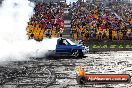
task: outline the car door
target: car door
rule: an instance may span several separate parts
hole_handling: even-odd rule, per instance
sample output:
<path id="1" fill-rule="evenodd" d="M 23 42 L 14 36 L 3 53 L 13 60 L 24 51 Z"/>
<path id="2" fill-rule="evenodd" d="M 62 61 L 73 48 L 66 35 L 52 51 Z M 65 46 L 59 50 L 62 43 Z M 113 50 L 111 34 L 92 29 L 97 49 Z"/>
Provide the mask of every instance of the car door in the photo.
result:
<path id="1" fill-rule="evenodd" d="M 72 46 L 67 42 L 69 41 L 63 40 L 63 43 L 58 43 L 58 45 L 56 47 L 56 53 L 59 54 L 67 54 L 71 52 Z"/>

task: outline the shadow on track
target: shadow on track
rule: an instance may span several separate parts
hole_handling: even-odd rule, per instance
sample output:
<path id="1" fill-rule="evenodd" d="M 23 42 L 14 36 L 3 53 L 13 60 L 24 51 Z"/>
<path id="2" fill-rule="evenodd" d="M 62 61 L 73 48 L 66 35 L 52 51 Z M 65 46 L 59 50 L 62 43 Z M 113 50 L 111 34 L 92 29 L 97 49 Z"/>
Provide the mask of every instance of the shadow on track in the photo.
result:
<path id="1" fill-rule="evenodd" d="M 46 57 L 38 58 L 34 58 L 32 59 L 41 60 L 45 59 L 48 60 L 53 60 L 66 59 L 80 59 L 87 58 L 87 56 L 79 57 L 67 56 L 50 56 Z"/>

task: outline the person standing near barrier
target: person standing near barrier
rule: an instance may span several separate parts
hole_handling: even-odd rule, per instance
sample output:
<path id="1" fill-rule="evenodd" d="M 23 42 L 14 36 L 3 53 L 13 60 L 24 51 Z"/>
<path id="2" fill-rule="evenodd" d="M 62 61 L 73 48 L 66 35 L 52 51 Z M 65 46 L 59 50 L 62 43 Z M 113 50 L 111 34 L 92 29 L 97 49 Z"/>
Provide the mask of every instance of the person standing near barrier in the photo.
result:
<path id="1" fill-rule="evenodd" d="M 58 31 L 59 37 L 63 37 L 63 30 L 61 28 L 59 32 Z"/>

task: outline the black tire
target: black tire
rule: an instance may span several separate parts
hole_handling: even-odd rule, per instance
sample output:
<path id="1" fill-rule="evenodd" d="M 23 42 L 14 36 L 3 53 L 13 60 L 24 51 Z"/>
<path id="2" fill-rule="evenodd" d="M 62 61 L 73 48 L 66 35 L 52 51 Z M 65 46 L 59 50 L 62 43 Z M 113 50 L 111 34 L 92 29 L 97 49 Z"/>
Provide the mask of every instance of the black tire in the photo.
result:
<path id="1" fill-rule="evenodd" d="M 72 52 L 72 56 L 76 58 L 80 56 L 79 50 L 73 50 Z"/>
<path id="2" fill-rule="evenodd" d="M 72 56 L 76 58 L 81 57 L 83 57 L 83 52 L 82 54 L 81 50 L 73 50 L 72 52 Z"/>

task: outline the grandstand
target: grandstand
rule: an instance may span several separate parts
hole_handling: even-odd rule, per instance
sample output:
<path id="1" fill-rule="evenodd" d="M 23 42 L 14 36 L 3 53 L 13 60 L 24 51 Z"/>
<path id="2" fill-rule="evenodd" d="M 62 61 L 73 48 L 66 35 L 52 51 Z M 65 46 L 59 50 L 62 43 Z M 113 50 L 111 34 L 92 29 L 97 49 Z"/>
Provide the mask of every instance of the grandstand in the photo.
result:
<path id="1" fill-rule="evenodd" d="M 30 39 L 34 39 L 39 41 L 43 40 L 44 37 L 57 37 L 57 34 L 62 33 L 64 29 L 64 24 L 63 15 L 64 11 L 63 13 L 63 8 L 61 4 L 55 5 L 55 6 L 52 4 L 48 4 L 40 2 L 39 2 L 37 3 L 36 4 L 36 5 L 34 9 L 35 13 L 30 19 L 30 22 L 28 23 L 27 30 L 27 34 L 29 38 Z"/>
<path id="2" fill-rule="evenodd" d="M 65 9 L 64 4 L 57 3 L 56 7 L 55 5 L 54 7 L 53 4 L 47 4 L 41 0 L 41 2 L 37 3 L 34 10 L 35 10 L 35 14 L 31 17 L 29 24 L 27 27 L 27 34 L 29 37 L 29 39 L 34 39 L 39 41 L 43 40 L 43 38 L 47 37 L 51 38 L 52 37 L 65 37 L 70 36 L 67 38 L 70 38 L 76 40 L 80 39 L 86 41 L 112 41 L 119 40 L 117 41 L 127 40 L 131 40 L 132 38 L 132 20 L 131 9 L 132 7 L 127 5 L 123 4 L 116 3 L 111 1 L 111 5 L 107 0 L 107 2 L 103 0 L 91 0 L 91 4 L 86 3 L 82 0 L 80 0 L 75 3 L 73 3 L 71 7 L 68 7 L 69 11 L 70 12 L 65 12 Z M 103 9 L 100 4 L 101 2 L 103 6 L 104 5 L 105 5 Z M 60 0 L 57 1 L 60 2 Z M 69 22 L 71 23 L 66 23 Z"/>

